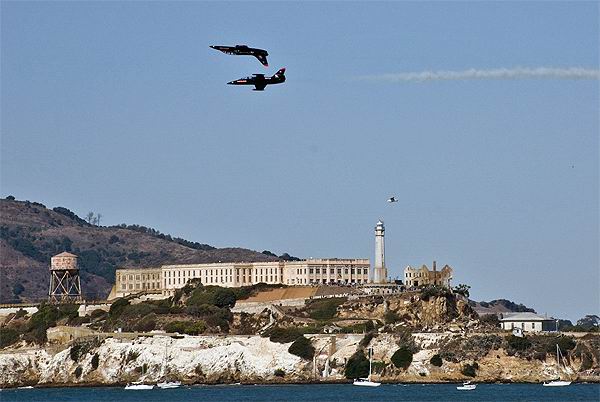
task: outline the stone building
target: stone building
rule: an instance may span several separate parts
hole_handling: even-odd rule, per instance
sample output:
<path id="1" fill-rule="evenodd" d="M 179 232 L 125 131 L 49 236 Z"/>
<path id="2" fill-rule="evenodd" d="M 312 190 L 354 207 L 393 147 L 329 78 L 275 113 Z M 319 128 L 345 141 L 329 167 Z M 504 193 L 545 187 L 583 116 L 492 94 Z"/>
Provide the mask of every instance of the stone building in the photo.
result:
<path id="1" fill-rule="evenodd" d="M 163 271 L 161 267 L 156 268 L 130 269 L 116 269 L 115 285 L 109 298 L 121 297 L 128 294 L 144 292 L 162 292 L 162 285 L 161 287 Z"/>
<path id="2" fill-rule="evenodd" d="M 369 282 L 370 261 L 366 259 L 312 259 L 297 261 L 283 261 L 246 263 L 242 262 L 194 264 L 164 265 L 158 268 L 117 269 L 115 285 L 109 298 L 121 297 L 130 294 L 143 292 L 152 293 L 160 293 L 164 296 L 172 296 L 176 290 L 181 288 L 192 279 L 199 279 L 204 285 L 216 285 L 224 287 L 231 287 L 248 286 L 259 283 L 294 285 L 337 284 L 365 284 Z"/>
<path id="3" fill-rule="evenodd" d="M 423 265 L 419 268 L 414 268 L 409 265 L 404 270 L 404 283 L 407 288 L 429 285 L 438 285 L 450 287 L 450 282 L 452 278 L 453 269 L 449 265 L 445 265 L 439 272 L 437 269 L 435 260 L 431 270 L 425 265 Z"/>
<path id="4" fill-rule="evenodd" d="M 519 329 L 524 332 L 557 331 L 558 325 L 555 319 L 546 316 L 542 316 L 538 314 L 529 312 L 517 312 L 513 313 L 500 313 L 500 322 L 502 330 L 508 330 Z"/>

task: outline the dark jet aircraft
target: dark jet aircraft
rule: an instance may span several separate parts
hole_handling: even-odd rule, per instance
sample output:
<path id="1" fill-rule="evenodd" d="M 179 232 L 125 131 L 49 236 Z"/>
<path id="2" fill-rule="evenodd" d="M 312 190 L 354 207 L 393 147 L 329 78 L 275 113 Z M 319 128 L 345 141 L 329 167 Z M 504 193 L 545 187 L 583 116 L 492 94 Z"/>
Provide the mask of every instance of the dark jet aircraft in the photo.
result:
<path id="1" fill-rule="evenodd" d="M 285 75 L 285 68 L 281 68 L 277 73 L 270 77 L 267 77 L 263 74 L 254 74 L 250 77 L 243 78 L 233 81 L 226 83 L 232 85 L 255 85 L 255 91 L 263 91 L 267 85 L 283 83 L 286 79 L 284 73 Z"/>
<path id="2" fill-rule="evenodd" d="M 209 47 L 220 51 L 226 54 L 237 55 L 250 55 L 255 57 L 266 67 L 268 67 L 267 57 L 268 53 L 266 50 L 254 48 L 251 48 L 245 45 L 237 45 L 233 47 L 229 46 L 220 46 L 217 45 Z"/>

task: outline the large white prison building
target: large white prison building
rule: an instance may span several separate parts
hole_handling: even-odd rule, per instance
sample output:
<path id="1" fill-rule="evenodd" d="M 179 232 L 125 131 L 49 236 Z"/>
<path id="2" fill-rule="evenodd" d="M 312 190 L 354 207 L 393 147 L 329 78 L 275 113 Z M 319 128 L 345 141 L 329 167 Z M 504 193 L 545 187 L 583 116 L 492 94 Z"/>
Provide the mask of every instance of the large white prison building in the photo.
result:
<path id="1" fill-rule="evenodd" d="M 166 297 L 174 295 L 175 291 L 183 287 L 190 279 L 199 279 L 204 285 L 216 285 L 226 287 L 248 286 L 259 283 L 294 285 L 329 284 L 365 284 L 369 282 L 370 261 L 366 259 L 312 259 L 297 261 L 254 262 L 250 263 L 238 262 L 222 263 L 166 265 L 156 268 L 117 269 L 115 285 L 109 298 L 122 297 L 132 293 L 147 292 L 160 293 Z"/>

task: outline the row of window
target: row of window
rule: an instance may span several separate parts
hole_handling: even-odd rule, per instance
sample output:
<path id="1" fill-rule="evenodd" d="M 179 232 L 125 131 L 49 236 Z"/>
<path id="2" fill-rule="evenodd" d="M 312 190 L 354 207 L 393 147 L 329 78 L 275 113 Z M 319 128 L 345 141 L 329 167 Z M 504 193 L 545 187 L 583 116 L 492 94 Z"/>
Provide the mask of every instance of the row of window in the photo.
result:
<path id="1" fill-rule="evenodd" d="M 370 269 L 366 268 L 344 268 L 343 271 L 344 275 L 348 275 L 349 273 L 352 275 L 358 274 L 359 275 L 368 275 Z M 322 268 L 322 273 L 320 268 L 309 268 L 309 274 L 327 274 L 327 268 Z M 336 273 L 336 268 L 330 268 L 329 271 L 330 274 L 335 275 Z M 337 268 L 337 275 L 342 275 L 342 268 Z M 306 269 L 304 269 L 304 272 L 296 272 L 299 274 L 306 274 Z M 298 270 L 301 271 L 303 270 Z"/>
<path id="2" fill-rule="evenodd" d="M 127 274 L 129 275 L 124 274 L 118 276 L 117 279 L 119 282 L 132 281 L 137 280 L 135 281 L 146 280 L 159 280 L 160 278 L 160 274 Z"/>
<path id="3" fill-rule="evenodd" d="M 134 283 L 136 284 L 131 283 L 127 284 L 123 283 L 121 285 L 121 290 L 156 290 L 160 289 L 160 283 L 158 282 L 153 282 L 149 283 Z"/>
<path id="4" fill-rule="evenodd" d="M 324 278 L 322 279 L 313 279 L 299 278 L 297 279 L 288 279 L 287 284 L 328 284 L 356 284 L 367 283 L 368 281 L 367 279 L 361 280 L 363 279 L 346 279 L 340 280 L 330 279 L 328 280 Z"/>

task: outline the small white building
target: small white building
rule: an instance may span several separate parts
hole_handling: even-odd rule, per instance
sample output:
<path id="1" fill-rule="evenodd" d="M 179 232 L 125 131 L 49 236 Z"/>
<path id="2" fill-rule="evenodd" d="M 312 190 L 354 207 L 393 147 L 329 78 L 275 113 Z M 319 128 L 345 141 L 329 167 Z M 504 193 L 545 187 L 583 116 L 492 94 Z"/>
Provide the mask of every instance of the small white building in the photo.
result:
<path id="1" fill-rule="evenodd" d="M 556 320 L 550 317 L 544 316 L 529 312 L 518 312 L 516 313 L 501 313 L 499 319 L 500 317 L 501 328 L 504 330 L 511 331 L 517 328 L 521 329 L 524 332 L 556 331 Z"/>

